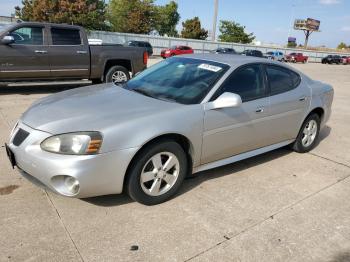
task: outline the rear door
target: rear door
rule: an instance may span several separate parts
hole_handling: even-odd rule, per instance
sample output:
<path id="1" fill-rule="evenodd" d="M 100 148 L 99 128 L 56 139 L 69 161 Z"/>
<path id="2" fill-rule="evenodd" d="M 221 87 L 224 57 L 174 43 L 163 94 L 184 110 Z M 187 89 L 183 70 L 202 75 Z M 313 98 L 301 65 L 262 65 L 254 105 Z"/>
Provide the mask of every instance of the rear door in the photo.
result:
<path id="1" fill-rule="evenodd" d="M 50 31 L 50 46 L 49 51 L 50 57 L 51 76 L 54 78 L 89 78 L 90 72 L 90 57 L 89 48 L 89 44 L 84 42 L 83 34 L 79 28 L 72 28 L 51 26 Z"/>
<path id="2" fill-rule="evenodd" d="M 13 36 L 15 40 L 14 44 L 0 46 L 0 62 L 1 66 L 0 73 L 0 79 L 7 79 L 11 80 L 16 79 L 37 79 L 48 78 L 50 75 L 48 52 L 48 48 L 45 27 L 37 25 L 34 26 L 28 25 L 26 26 L 21 26 L 8 33 L 8 35 Z"/>
<path id="3" fill-rule="evenodd" d="M 293 139 L 295 139 L 306 114 L 310 104 L 311 92 L 309 86 L 303 81 L 301 79 L 300 75 L 295 72 L 284 67 L 273 65 L 266 65 L 265 70 L 268 84 L 270 99 L 269 122 L 270 132 L 269 136 L 265 138 L 266 145 L 269 145 Z"/>

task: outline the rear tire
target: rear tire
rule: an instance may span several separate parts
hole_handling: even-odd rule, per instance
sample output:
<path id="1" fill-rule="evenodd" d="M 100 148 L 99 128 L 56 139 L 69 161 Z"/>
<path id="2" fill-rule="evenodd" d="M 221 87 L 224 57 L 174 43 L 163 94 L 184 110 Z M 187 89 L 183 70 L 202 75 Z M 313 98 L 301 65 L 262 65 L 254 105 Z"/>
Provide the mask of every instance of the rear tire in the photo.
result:
<path id="1" fill-rule="evenodd" d="M 319 135 L 320 127 L 320 118 L 317 114 L 313 113 L 307 117 L 303 124 L 295 141 L 291 146 L 293 150 L 299 153 L 304 153 L 308 152 L 314 148 L 316 144 Z"/>
<path id="2" fill-rule="evenodd" d="M 130 74 L 128 70 L 125 67 L 121 66 L 112 66 L 107 72 L 105 76 L 105 82 L 108 83 L 114 83 L 115 85 L 119 85 L 124 83 L 128 81 L 130 78 Z"/>
<path id="3" fill-rule="evenodd" d="M 126 187 L 128 194 L 133 200 L 146 205 L 155 205 L 166 201 L 172 197 L 179 189 L 186 175 L 188 162 L 187 159 L 186 154 L 179 144 L 170 140 L 162 140 L 149 145 L 142 149 L 133 161 L 127 174 Z"/>

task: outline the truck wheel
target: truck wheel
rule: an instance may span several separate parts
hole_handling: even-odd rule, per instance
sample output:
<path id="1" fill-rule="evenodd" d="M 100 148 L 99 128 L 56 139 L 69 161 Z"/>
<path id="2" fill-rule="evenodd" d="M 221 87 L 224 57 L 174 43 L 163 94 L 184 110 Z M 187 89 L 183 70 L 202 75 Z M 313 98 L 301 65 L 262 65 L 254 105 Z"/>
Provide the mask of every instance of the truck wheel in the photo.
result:
<path id="1" fill-rule="evenodd" d="M 112 66 L 107 72 L 105 76 L 105 82 L 108 83 L 114 83 L 115 85 L 119 85 L 124 83 L 128 81 L 130 79 L 130 75 L 128 70 L 125 67 L 121 66 Z"/>

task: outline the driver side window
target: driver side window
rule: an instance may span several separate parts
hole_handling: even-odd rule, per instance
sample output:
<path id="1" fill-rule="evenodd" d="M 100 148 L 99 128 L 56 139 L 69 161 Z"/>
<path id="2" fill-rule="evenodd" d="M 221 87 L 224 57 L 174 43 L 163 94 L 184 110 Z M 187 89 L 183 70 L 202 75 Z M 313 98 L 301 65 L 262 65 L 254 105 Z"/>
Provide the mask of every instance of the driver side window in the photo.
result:
<path id="1" fill-rule="evenodd" d="M 211 100 L 214 100 L 222 94 L 226 92 L 229 92 L 237 94 L 241 96 L 243 102 L 249 101 L 264 97 L 266 96 L 265 87 L 263 80 L 261 66 L 258 64 L 253 64 L 239 68 L 233 72 L 223 84 L 218 91 Z"/>
<path id="2" fill-rule="evenodd" d="M 20 28 L 15 30 L 9 33 L 9 35 L 14 37 L 15 43 L 14 41 L 15 44 L 26 45 L 43 45 L 43 28 L 39 27 L 22 27 Z"/>

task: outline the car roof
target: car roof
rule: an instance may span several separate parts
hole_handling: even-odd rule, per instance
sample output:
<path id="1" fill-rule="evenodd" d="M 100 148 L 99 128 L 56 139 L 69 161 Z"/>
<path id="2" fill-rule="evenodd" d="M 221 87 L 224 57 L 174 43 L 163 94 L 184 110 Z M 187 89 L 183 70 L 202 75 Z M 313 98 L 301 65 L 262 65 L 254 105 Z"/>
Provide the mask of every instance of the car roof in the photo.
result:
<path id="1" fill-rule="evenodd" d="M 292 67 L 283 63 L 276 61 L 275 61 L 260 57 L 247 56 L 236 54 L 238 55 L 227 55 L 223 54 L 207 53 L 203 53 L 201 54 L 194 54 L 184 55 L 180 56 L 182 57 L 205 60 L 226 64 L 233 68 L 236 68 L 243 65 L 253 63 L 259 63 L 275 65 L 283 67 L 293 71 L 296 72 L 300 73 L 299 71 Z"/>
<path id="2" fill-rule="evenodd" d="M 18 22 L 14 23 L 11 23 L 12 28 L 13 27 L 24 26 L 45 26 L 58 27 L 70 29 L 79 29 L 83 28 L 81 26 L 66 24 L 60 24 L 44 22 Z"/>

